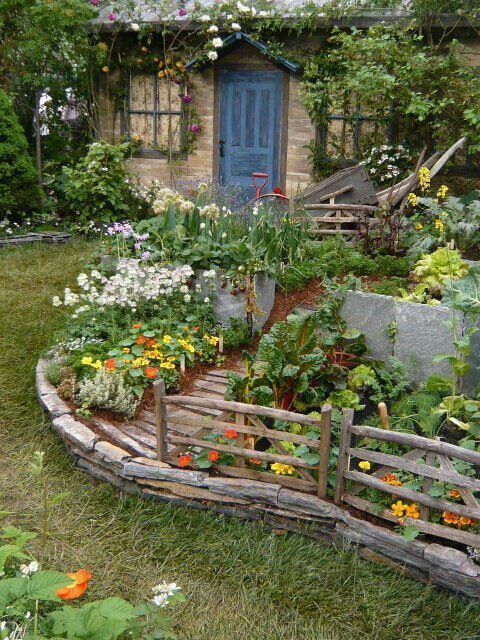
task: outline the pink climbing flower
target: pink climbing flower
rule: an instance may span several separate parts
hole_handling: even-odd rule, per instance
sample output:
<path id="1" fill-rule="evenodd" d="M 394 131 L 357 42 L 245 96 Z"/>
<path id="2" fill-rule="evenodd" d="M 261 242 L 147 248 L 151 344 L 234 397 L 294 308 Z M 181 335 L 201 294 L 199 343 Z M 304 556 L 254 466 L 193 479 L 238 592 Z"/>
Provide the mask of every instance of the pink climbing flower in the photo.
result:
<path id="1" fill-rule="evenodd" d="M 188 104 L 192 102 L 192 97 L 188 94 L 187 94 L 183 96 L 182 101 L 184 104 Z"/>
<path id="2" fill-rule="evenodd" d="M 185 16 L 187 13 L 186 9 L 185 8 L 181 8 L 178 12 L 178 15 L 181 17 Z"/>
<path id="3" fill-rule="evenodd" d="M 200 132 L 200 126 L 197 124 L 192 124 L 190 128 L 190 130 L 192 133 L 196 133 Z"/>
<path id="4" fill-rule="evenodd" d="M 116 19 L 116 18 L 115 14 L 111 13 L 108 16 L 108 20 L 111 21 L 115 21 Z"/>
<path id="5" fill-rule="evenodd" d="M 96 7 L 99 5 L 99 0 L 90 0 L 90 4 Z"/>

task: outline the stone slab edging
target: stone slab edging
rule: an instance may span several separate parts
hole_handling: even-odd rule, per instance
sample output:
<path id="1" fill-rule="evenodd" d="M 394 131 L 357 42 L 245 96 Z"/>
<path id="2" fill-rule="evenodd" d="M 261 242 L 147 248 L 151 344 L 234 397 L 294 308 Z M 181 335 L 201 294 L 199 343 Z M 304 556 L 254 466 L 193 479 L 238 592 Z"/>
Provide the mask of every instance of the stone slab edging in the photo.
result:
<path id="1" fill-rule="evenodd" d="M 215 477 L 201 471 L 179 469 L 117 446 L 75 419 L 70 408 L 59 398 L 54 387 L 46 379 L 45 370 L 49 361 L 40 359 L 36 368 L 36 389 L 40 404 L 51 418 L 53 427 L 65 444 L 76 465 L 97 480 L 111 483 L 120 490 L 152 499 L 197 509 L 207 509 L 223 515 L 258 521 L 272 528 L 292 531 L 342 547 L 352 546 L 364 557 L 387 565 L 396 570 L 427 583 L 432 583 L 480 601 L 480 566 L 476 564 L 462 551 L 444 545 L 413 540 L 409 542 L 401 535 L 391 530 L 354 517 L 347 511 L 317 497 L 285 488 L 275 484 L 243 479 Z M 108 424 L 103 420 L 103 432 Z"/>

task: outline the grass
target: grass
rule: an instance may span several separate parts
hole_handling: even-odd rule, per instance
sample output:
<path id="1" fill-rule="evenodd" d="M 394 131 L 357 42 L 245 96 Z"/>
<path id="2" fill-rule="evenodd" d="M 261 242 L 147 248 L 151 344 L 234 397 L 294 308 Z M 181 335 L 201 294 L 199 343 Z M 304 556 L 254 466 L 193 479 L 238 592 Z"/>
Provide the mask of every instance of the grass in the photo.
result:
<path id="1" fill-rule="evenodd" d="M 39 486 L 28 470 L 33 451 L 46 450 L 49 495 L 67 491 L 69 496 L 52 511 L 46 564 L 64 570 L 89 569 L 94 575 L 91 596 L 119 595 L 136 600 L 148 597 L 151 586 L 163 578 L 181 585 L 189 600 L 172 611 L 179 637 L 194 640 L 352 640 L 472 640 L 480 634 L 478 605 L 401 576 L 382 566 L 360 560 L 350 550 L 336 550 L 298 535 L 278 536 L 254 523 L 246 523 L 169 505 L 165 506 L 122 495 L 106 484 L 96 483 L 75 469 L 37 404 L 34 391 L 34 366 L 40 353 L 48 347 L 65 317 L 51 306 L 51 297 L 72 283 L 93 248 L 85 242 L 63 247 L 41 246 L 4 250 L 0 254 L 0 415 L 1 439 L 0 508 L 9 511 L 8 519 L 15 525 L 36 531 L 40 512 Z"/>

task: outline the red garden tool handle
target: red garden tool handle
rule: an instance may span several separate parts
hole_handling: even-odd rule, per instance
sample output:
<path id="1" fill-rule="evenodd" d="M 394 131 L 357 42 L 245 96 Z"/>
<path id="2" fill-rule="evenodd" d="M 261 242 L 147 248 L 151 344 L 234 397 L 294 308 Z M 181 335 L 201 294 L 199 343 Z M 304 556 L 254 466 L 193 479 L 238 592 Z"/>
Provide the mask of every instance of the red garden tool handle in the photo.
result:
<path id="1" fill-rule="evenodd" d="M 266 185 L 268 181 L 269 177 L 269 175 L 265 173 L 261 173 L 256 172 L 252 173 L 252 183 L 254 187 L 255 191 L 255 198 L 259 198 L 263 189 Z M 257 185 L 256 179 L 263 179 L 264 181 L 261 185 Z"/>

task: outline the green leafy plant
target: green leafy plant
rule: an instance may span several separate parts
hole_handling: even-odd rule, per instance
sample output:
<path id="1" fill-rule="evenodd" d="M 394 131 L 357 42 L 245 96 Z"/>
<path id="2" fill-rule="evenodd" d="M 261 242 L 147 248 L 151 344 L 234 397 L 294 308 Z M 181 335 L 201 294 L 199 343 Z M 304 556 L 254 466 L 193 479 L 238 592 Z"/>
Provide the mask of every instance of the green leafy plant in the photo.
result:
<path id="1" fill-rule="evenodd" d="M 147 205 L 138 195 L 134 185 L 134 180 L 129 174 L 125 166 L 125 158 L 132 148 L 128 142 L 115 146 L 103 141 L 91 143 L 87 154 L 73 168 L 69 167 L 64 168 L 63 192 L 66 206 L 70 212 L 75 214 L 78 223 L 84 224 L 87 229 L 88 222 L 98 222 L 106 224 L 129 218 L 137 218 L 146 212 Z"/>
<path id="2" fill-rule="evenodd" d="M 448 247 L 441 247 L 432 253 L 424 255 L 418 260 L 412 273 L 414 279 L 429 292 L 430 295 L 439 297 L 441 295 L 448 280 L 458 280 L 464 277 L 468 272 L 468 265 L 462 261 L 461 255 L 457 250 L 453 250 Z"/>

